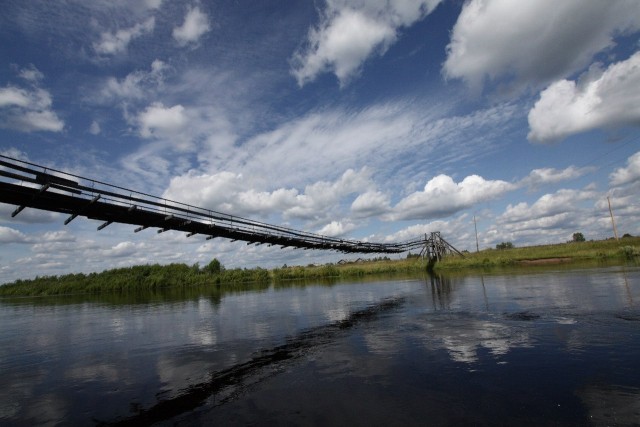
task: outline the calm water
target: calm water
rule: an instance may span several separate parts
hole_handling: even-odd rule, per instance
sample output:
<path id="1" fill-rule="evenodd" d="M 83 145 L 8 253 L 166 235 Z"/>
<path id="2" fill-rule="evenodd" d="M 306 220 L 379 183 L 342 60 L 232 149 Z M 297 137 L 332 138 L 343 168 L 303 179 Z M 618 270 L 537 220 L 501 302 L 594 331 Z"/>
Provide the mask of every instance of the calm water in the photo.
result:
<path id="1" fill-rule="evenodd" d="M 212 291 L 126 296 L 9 300 L 0 301 L 0 424 L 15 425 L 147 425 L 274 425 L 640 425 L 640 267 L 627 266 L 565 270 L 534 270 L 516 275 L 497 274 L 417 279 L 391 279 L 354 283 L 267 286 L 222 294 Z"/>

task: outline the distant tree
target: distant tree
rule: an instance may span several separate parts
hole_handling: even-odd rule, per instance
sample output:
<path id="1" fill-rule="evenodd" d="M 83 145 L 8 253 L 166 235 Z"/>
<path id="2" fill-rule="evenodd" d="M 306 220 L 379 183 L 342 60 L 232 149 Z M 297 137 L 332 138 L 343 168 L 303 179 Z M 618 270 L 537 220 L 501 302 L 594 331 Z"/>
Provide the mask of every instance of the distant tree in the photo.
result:
<path id="1" fill-rule="evenodd" d="M 223 271 L 223 268 L 220 262 L 215 257 L 207 266 L 203 268 L 203 271 L 207 273 L 212 275 L 219 274 Z"/>
<path id="2" fill-rule="evenodd" d="M 632 234 L 626 233 L 621 237 L 624 238 L 631 238 L 634 236 L 630 235 Z"/>
<path id="3" fill-rule="evenodd" d="M 572 238 L 573 238 L 573 242 L 584 242 L 585 240 L 583 233 L 579 232 L 575 232 L 577 233 L 573 233 Z"/>
<path id="4" fill-rule="evenodd" d="M 512 249 L 514 246 L 512 242 L 502 242 L 496 245 L 496 249 L 501 250 L 508 249 Z"/>

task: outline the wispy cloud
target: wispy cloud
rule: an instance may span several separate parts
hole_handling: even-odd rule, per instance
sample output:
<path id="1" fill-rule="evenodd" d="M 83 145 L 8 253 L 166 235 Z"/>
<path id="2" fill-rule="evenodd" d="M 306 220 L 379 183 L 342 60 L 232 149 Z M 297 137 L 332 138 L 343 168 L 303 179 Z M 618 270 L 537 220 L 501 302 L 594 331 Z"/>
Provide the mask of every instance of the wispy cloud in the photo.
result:
<path id="1" fill-rule="evenodd" d="M 113 55 L 125 52 L 132 41 L 145 35 L 152 33 L 155 27 L 155 17 L 151 17 L 144 21 L 128 28 L 118 30 L 114 32 L 107 31 L 102 33 L 99 41 L 93 44 L 94 50 L 101 55 Z"/>
<path id="2" fill-rule="evenodd" d="M 169 68 L 167 64 L 158 59 L 152 61 L 150 71 L 135 70 L 122 79 L 118 79 L 114 77 L 108 77 L 101 87 L 98 91 L 99 95 L 96 99 L 89 99 L 93 102 L 102 103 L 113 100 L 144 100 L 148 97 L 152 97 L 163 83 L 165 71 Z"/>
<path id="3" fill-rule="evenodd" d="M 530 172 L 528 176 L 519 181 L 517 185 L 528 187 L 531 189 L 536 189 L 540 186 L 549 184 L 553 184 L 569 180 L 575 179 L 589 173 L 593 172 L 597 168 L 593 167 L 585 167 L 579 168 L 574 166 L 570 166 L 561 170 L 553 168 L 545 168 L 535 169 Z"/>

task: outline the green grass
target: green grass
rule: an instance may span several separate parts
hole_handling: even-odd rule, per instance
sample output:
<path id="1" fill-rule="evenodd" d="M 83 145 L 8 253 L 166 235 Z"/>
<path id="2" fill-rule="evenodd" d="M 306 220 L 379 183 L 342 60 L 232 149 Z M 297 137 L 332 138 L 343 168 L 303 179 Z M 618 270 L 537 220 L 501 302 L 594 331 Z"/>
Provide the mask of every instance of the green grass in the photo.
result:
<path id="1" fill-rule="evenodd" d="M 437 271 L 445 270 L 469 268 L 481 268 L 501 266 L 509 266 L 533 263 L 554 262 L 569 262 L 587 260 L 596 260 L 633 259 L 640 256 L 640 237 L 632 237 L 619 240 L 611 240 L 576 242 L 552 245 L 536 246 L 498 250 L 493 248 L 474 253 L 466 253 L 464 258 L 457 256 L 449 256 L 435 266 Z"/>

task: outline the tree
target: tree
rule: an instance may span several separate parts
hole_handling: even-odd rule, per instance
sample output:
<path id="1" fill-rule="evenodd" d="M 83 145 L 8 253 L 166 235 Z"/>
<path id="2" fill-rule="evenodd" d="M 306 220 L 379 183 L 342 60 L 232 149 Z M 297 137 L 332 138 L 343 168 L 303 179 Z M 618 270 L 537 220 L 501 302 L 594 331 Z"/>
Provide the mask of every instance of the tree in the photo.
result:
<path id="1" fill-rule="evenodd" d="M 575 232 L 577 233 L 573 233 L 572 239 L 573 237 L 573 242 L 584 242 L 585 240 L 583 233 L 579 232 Z"/>
<path id="2" fill-rule="evenodd" d="M 496 249 L 500 250 L 509 249 L 513 248 L 514 246 L 512 242 L 503 242 L 496 245 Z"/>
<path id="3" fill-rule="evenodd" d="M 223 268 L 220 262 L 215 258 L 202 270 L 205 272 L 212 275 L 219 274 L 222 270 L 223 272 Z"/>

